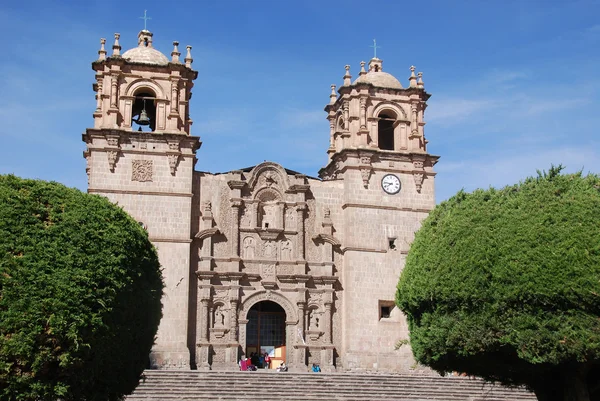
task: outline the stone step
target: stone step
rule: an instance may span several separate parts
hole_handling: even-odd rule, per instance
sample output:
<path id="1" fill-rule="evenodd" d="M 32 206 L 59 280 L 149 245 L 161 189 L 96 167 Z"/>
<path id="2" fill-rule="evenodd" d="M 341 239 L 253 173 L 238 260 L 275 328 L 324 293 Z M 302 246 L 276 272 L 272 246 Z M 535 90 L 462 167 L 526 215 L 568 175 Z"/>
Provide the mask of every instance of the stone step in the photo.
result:
<path id="1" fill-rule="evenodd" d="M 512 389 L 487 383 L 477 379 L 454 377 L 444 377 L 426 374 L 329 373 L 297 373 L 289 372 L 281 373 L 270 371 L 244 372 L 234 371 L 226 372 L 172 371 L 150 370 L 144 373 L 145 377 L 132 395 L 127 397 L 127 401 L 214 400 L 246 400 L 250 398 L 264 400 L 295 400 L 299 401 L 324 400 L 383 400 L 416 401 L 432 400 L 447 401 L 528 401 L 537 399 L 533 394 L 521 389 Z"/>

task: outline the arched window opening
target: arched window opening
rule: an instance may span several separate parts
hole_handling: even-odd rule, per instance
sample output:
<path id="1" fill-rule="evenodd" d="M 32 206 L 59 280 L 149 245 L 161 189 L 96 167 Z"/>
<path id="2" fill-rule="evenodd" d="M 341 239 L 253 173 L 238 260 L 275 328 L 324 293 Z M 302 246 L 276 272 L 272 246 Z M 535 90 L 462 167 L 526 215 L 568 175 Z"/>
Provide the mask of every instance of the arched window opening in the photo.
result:
<path id="1" fill-rule="evenodd" d="M 338 125 L 337 130 L 339 131 L 343 131 L 345 129 L 345 125 L 343 117 L 342 119 L 341 117 L 338 121 Z"/>
<path id="2" fill-rule="evenodd" d="M 383 113 L 379 115 L 378 130 L 378 140 L 379 148 L 383 150 L 394 150 L 394 125 L 396 117 L 390 113 Z"/>
<path id="3" fill-rule="evenodd" d="M 147 90 L 135 94 L 135 99 L 132 110 L 132 127 L 138 131 L 155 131 L 156 127 L 156 105 L 155 103 L 156 99 L 155 94 Z"/>

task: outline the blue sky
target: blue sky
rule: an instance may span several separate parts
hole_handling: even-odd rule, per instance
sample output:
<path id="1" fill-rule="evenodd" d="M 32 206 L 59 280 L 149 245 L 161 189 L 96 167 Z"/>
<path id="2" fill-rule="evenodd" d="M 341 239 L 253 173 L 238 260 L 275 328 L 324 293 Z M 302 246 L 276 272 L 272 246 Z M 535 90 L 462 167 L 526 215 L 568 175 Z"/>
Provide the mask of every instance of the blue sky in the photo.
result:
<path id="1" fill-rule="evenodd" d="M 173 39 L 193 46 L 194 68 L 199 71 L 192 101 L 193 132 L 204 142 L 198 154 L 197 170 L 219 172 L 246 167 L 269 159 L 312 176 L 326 163 L 329 129 L 323 107 L 328 103 L 329 84 L 341 85 L 345 64 L 351 64 L 351 74 L 356 78 L 360 61 L 372 58 L 371 40 L 376 37 L 384 68 L 407 86 L 410 64 L 423 71 L 426 90 L 432 94 L 425 117 L 429 151 L 442 157 L 436 168 L 437 201 L 446 199 L 462 188 L 469 190 L 513 183 L 553 164 L 565 164 L 568 170 L 600 173 L 600 0 L 404 1 L 399 0 L 345 1 L 224 0 L 214 1 L 22 1 L 0 5 L 0 173 L 12 173 L 25 177 L 53 180 L 85 190 L 87 183 L 81 133 L 93 124 L 92 113 L 95 107 L 91 62 L 97 58 L 100 37 L 106 37 L 109 53 L 114 32 L 120 32 L 123 51 L 136 46 L 137 32 L 144 27 L 140 17 L 147 8 L 156 48 L 169 56 Z"/>

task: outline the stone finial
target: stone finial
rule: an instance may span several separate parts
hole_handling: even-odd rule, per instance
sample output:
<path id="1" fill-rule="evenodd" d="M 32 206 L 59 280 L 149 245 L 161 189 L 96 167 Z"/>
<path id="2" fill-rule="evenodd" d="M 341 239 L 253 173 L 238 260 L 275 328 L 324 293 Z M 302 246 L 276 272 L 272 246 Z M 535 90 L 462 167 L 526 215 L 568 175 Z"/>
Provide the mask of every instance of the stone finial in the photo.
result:
<path id="1" fill-rule="evenodd" d="M 343 76 L 344 82 L 343 86 L 347 86 L 351 85 L 351 84 L 350 65 L 345 65 L 345 75 Z"/>
<path id="2" fill-rule="evenodd" d="M 178 51 L 178 47 L 179 43 L 178 41 L 173 41 L 173 44 L 174 48 L 171 54 L 173 64 L 174 63 L 175 63 L 179 64 L 180 62 L 179 56 L 182 54 Z"/>
<path id="3" fill-rule="evenodd" d="M 422 78 L 423 74 L 422 72 L 418 72 L 417 77 L 418 75 L 417 86 L 417 87 L 423 89 L 424 87 L 424 83 Z"/>
<path id="4" fill-rule="evenodd" d="M 330 104 L 334 104 L 335 103 L 337 99 L 337 95 L 335 89 L 336 89 L 336 85 L 334 84 L 331 85 L 330 103 Z"/>
<path id="5" fill-rule="evenodd" d="M 410 68 L 411 74 L 409 78 L 410 85 L 409 86 L 413 88 L 416 87 L 417 87 L 417 78 L 415 74 L 415 70 L 416 68 L 415 66 L 411 66 Z"/>
<path id="6" fill-rule="evenodd" d="M 366 70 L 365 69 L 365 65 L 366 65 L 365 61 L 362 61 L 360 62 L 361 68 L 359 75 L 361 76 L 367 74 Z"/>
<path id="7" fill-rule="evenodd" d="M 105 60 L 106 58 L 106 53 L 105 46 L 106 40 L 105 38 L 101 38 L 100 40 L 101 46 L 100 50 L 98 52 L 98 56 L 99 54 L 98 60 Z"/>
<path id="8" fill-rule="evenodd" d="M 113 53 L 112 51 L 112 56 L 120 56 L 120 53 L 121 47 L 119 43 L 120 35 L 119 33 L 115 33 L 114 35 L 115 41 L 112 47 Z"/>
<path id="9" fill-rule="evenodd" d="M 191 68 L 193 60 L 191 53 L 192 46 L 188 45 L 186 46 L 187 52 L 185 59 L 184 59 L 186 67 Z"/>

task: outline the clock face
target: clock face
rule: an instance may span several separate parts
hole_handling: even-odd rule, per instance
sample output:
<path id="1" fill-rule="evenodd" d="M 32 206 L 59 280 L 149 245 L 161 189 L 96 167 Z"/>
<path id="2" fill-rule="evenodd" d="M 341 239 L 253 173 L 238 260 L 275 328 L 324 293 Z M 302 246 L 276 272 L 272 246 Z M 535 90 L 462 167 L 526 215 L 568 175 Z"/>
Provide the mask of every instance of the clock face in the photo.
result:
<path id="1" fill-rule="evenodd" d="M 390 194 L 396 194 L 400 191 L 401 187 L 401 183 L 399 179 L 396 175 L 390 174 L 388 174 L 383 177 L 381 182 L 383 190 L 387 193 Z"/>

